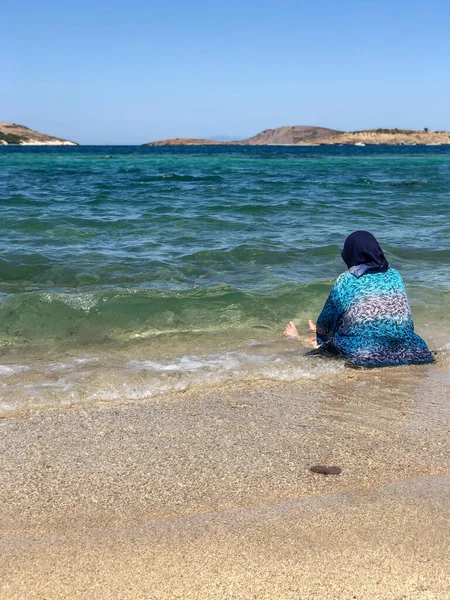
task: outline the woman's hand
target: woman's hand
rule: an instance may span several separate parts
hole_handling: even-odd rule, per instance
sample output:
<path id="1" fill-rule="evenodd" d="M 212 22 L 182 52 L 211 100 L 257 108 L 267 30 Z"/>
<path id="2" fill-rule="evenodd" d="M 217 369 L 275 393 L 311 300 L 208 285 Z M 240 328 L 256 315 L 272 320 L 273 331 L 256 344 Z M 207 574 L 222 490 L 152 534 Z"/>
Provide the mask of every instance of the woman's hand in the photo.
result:
<path id="1" fill-rule="evenodd" d="M 308 338 L 307 341 L 312 344 L 314 348 L 318 348 L 319 346 L 317 343 L 316 335 L 313 336 L 315 337 Z M 311 320 L 310 321 L 309 319 L 308 324 L 310 331 L 316 333 L 316 327 L 315 323 Z"/>

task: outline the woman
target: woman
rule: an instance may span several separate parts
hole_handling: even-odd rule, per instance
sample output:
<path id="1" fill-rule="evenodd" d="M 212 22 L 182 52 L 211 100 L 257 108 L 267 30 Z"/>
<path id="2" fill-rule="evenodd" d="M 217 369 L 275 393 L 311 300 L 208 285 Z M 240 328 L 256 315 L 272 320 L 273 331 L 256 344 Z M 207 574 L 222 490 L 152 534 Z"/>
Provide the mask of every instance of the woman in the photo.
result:
<path id="1" fill-rule="evenodd" d="M 390 267 L 378 242 L 371 233 L 364 231 L 356 231 L 347 238 L 341 255 L 348 268 L 336 281 L 315 326 L 310 320 L 310 329 L 316 332 L 317 352 L 339 354 L 348 360 L 353 366 L 376 367 L 428 363 L 433 362 L 433 358 L 424 340 L 414 333 L 413 321 L 402 278 L 397 271 Z M 283 334 L 289 337 L 299 337 L 294 323 L 290 321 Z"/>

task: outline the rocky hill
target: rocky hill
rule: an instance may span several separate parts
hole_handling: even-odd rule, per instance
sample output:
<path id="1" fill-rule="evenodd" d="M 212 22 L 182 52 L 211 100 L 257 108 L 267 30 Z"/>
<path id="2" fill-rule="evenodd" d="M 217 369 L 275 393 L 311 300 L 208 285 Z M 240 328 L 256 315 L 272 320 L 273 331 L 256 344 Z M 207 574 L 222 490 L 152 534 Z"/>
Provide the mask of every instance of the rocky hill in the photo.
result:
<path id="1" fill-rule="evenodd" d="M 245 145 L 296 145 L 302 142 L 306 142 L 315 141 L 342 133 L 336 130 L 326 128 L 310 126 L 285 126 L 274 129 L 268 129 L 263 131 L 255 136 L 244 140 L 238 143 Z"/>
<path id="2" fill-rule="evenodd" d="M 445 131 L 435 132 L 431 132 L 427 130 L 412 130 L 390 129 L 378 129 L 374 130 L 369 130 L 350 132 L 346 132 L 315 140 L 311 140 L 301 143 L 301 145 L 403 145 L 433 145 L 450 144 L 450 132 Z"/>
<path id="3" fill-rule="evenodd" d="M 79 144 L 74 142 L 40 133 L 24 126 L 5 122 L 0 122 L 0 145 L 25 145 L 36 146 L 40 145 L 53 146 L 75 146 Z"/>
<path id="4" fill-rule="evenodd" d="M 250 138 L 239 141 L 229 142 L 214 141 L 205 139 L 177 138 L 157 141 L 143 144 L 147 146 L 197 145 L 295 145 L 308 140 L 317 140 L 340 134 L 340 131 L 320 127 L 306 126 L 286 126 L 273 129 L 268 129 Z"/>

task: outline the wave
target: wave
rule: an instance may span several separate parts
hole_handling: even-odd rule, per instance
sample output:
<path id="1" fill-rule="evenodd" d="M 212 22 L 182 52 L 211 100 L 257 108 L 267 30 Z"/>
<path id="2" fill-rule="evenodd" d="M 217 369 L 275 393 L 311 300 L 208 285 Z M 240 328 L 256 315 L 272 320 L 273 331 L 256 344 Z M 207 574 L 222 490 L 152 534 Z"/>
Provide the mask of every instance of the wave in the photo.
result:
<path id="1" fill-rule="evenodd" d="M 332 258 L 339 256 L 340 248 L 336 245 L 325 245 L 299 249 L 288 244 L 283 248 L 275 248 L 271 246 L 264 247 L 262 244 L 258 247 L 247 244 L 242 244 L 230 249 L 217 250 L 215 251 L 208 250 L 182 255 L 186 261 L 204 265 L 217 264 L 225 264 L 231 260 L 233 262 L 237 264 L 244 264 L 248 263 L 266 265 L 285 265 L 291 263 L 302 264 L 310 258 L 328 256 Z"/>
<path id="2" fill-rule="evenodd" d="M 153 348 L 139 348 L 116 353 L 97 349 L 95 353 L 75 352 L 61 354 L 54 360 L 46 356 L 37 358 L 33 356 L 21 364 L 16 363 L 0 364 L 0 416 L 7 416 L 25 410 L 80 404 L 112 403 L 153 398 L 175 392 L 195 391 L 243 382 L 261 385 L 265 381 L 286 381 L 335 379 L 345 373 L 344 361 L 306 356 L 307 347 L 297 342 L 280 340 L 267 343 L 248 342 L 231 349 L 221 350 L 204 348 L 195 353 L 178 351 L 181 347 L 175 347 L 171 344 L 155 352 Z M 439 350 L 437 358 L 438 364 L 434 369 L 446 368 L 450 356 L 448 344 Z"/>
<path id="3" fill-rule="evenodd" d="M 223 176 L 217 175 L 194 175 L 171 173 L 162 174 L 146 176 L 142 176 L 138 179 L 138 183 L 170 182 L 188 182 L 186 183 L 208 182 L 219 183 L 224 181 Z M 128 169 L 122 172 L 129 172 Z"/>
<path id="4" fill-rule="evenodd" d="M 421 263 L 430 262 L 440 265 L 444 265 L 450 263 L 450 249 L 432 249 L 425 247 L 410 247 L 406 246 L 400 247 L 394 247 L 387 245 L 386 250 L 393 259 L 397 259 L 403 261 L 420 261 Z"/>
<path id="5" fill-rule="evenodd" d="M 210 277 L 215 280 L 218 274 L 229 271 L 232 279 L 248 280 L 256 275 L 252 269 L 255 264 L 281 269 L 291 265 L 294 270 L 301 263 L 304 269 L 314 270 L 314 263 L 319 259 L 328 258 L 332 260 L 339 256 L 339 247 L 335 245 L 325 245 L 301 249 L 289 244 L 279 248 L 263 244 L 256 245 L 246 244 L 231 245 L 231 239 L 227 240 L 227 247 L 217 249 L 199 250 L 202 246 L 193 232 L 181 228 L 175 240 L 179 249 L 175 256 L 164 256 L 159 244 L 150 239 L 140 243 L 123 244 L 113 252 L 97 253 L 96 263 L 88 256 L 86 261 L 80 247 L 76 246 L 65 250 L 48 248 L 49 254 L 33 253 L 21 253 L 8 260 L 0 258 L 0 289 L 11 292 L 19 292 L 34 286 L 44 288 L 59 286 L 78 288 L 88 285 L 119 288 L 127 286 L 154 286 L 157 280 L 163 287 L 176 282 L 185 287 L 192 287 L 193 277 L 201 280 Z M 219 230 L 227 232 L 239 231 L 240 225 L 234 221 L 224 220 L 219 224 L 214 216 L 203 221 Z M 82 235 L 82 230 L 77 229 L 78 236 L 71 237 L 71 229 L 66 236 L 76 243 L 85 241 L 86 235 Z M 159 215 L 156 220 L 166 220 L 165 216 Z M 193 251 L 185 252 L 189 246 Z M 208 280 L 204 285 L 211 285 Z"/>
<path id="6" fill-rule="evenodd" d="M 63 347 L 105 344 L 125 344 L 133 340 L 154 338 L 163 335 L 193 336 L 220 332 L 224 335 L 232 336 L 233 332 L 278 331 L 284 321 L 302 313 L 302 308 L 314 312 L 330 287 L 326 283 L 280 288 L 264 294 L 249 293 L 222 284 L 207 290 L 200 288 L 166 291 L 132 289 L 100 292 L 42 291 L 4 295 L 0 307 L 0 340 L 5 347 L 46 346 Z"/>
<path id="7" fill-rule="evenodd" d="M 0 343 L 5 351 L 9 348 L 65 348 L 107 345 L 120 347 L 144 340 L 148 344 L 161 339 L 184 340 L 183 344 L 198 343 L 207 338 L 214 344 L 217 335 L 225 345 L 239 339 L 272 339 L 280 334 L 286 322 L 292 319 L 304 324 L 320 312 L 331 286 L 331 280 L 308 284 L 280 285 L 257 292 L 251 292 L 225 285 L 220 285 L 206 289 L 197 287 L 186 290 L 162 290 L 134 288 L 96 291 L 52 290 L 3 294 L 0 303 Z M 420 325 L 425 324 L 432 331 L 441 331 L 441 337 L 447 335 L 443 322 L 450 309 L 450 294 L 440 291 L 411 288 L 413 309 Z"/>
<path id="8" fill-rule="evenodd" d="M 421 187 L 428 182 L 426 181 L 428 180 L 419 181 L 415 181 L 414 180 L 410 181 L 390 182 L 387 184 L 389 187 L 404 188 L 417 187 Z"/>
<path id="9" fill-rule="evenodd" d="M 352 179 L 346 183 L 353 184 L 369 186 L 389 187 L 398 188 L 421 188 L 430 181 L 426 180 L 399 180 L 401 181 L 393 180 L 375 180 L 370 178 L 365 177 L 361 177 Z"/>
<path id="10" fill-rule="evenodd" d="M 0 416 L 7 416 L 25 410 L 46 408 L 71 404 L 91 404 L 153 398 L 169 393 L 215 387 L 237 382 L 290 381 L 338 375 L 344 368 L 342 361 L 326 361 L 319 358 L 309 358 L 305 356 L 305 348 L 298 348 L 286 341 L 278 344 L 247 344 L 233 350 L 178 354 L 171 349 L 171 356 L 148 357 L 148 351 L 141 351 L 139 357 L 101 352 L 86 354 L 66 355 L 55 361 L 33 357 L 25 364 L 0 364 L 1 393 L 0 398 Z"/>

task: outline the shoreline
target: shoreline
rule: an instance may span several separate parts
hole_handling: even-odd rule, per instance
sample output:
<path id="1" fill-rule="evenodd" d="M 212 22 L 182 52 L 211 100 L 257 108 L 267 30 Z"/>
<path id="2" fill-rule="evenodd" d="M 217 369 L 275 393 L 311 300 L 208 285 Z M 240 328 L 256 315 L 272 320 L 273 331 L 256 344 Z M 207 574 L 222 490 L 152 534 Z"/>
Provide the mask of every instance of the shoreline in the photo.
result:
<path id="1" fill-rule="evenodd" d="M 86 598 L 94 591 L 103 598 L 299 598 L 335 598 L 338 589 L 340 598 L 386 598 L 409 592 L 411 598 L 439 598 L 445 582 L 446 543 L 443 524 L 449 515 L 448 481 L 449 371 L 442 366 L 435 378 L 427 378 L 422 368 L 391 371 L 353 372 L 340 379 L 269 384 L 263 387 L 242 385 L 162 399 L 43 412 L 4 421 L 2 550 L 6 558 L 3 576 L 8 598 Z M 339 465 L 343 470 L 340 476 L 319 476 L 308 471 L 312 464 Z M 419 595 L 416 582 L 435 596 Z M 386 577 L 390 569 L 397 578 Z"/>
<path id="2" fill-rule="evenodd" d="M 122 405 L 185 400 L 217 392 L 224 394 L 270 389 L 278 385 L 304 385 L 306 390 L 314 381 L 318 385 L 343 386 L 347 380 L 368 377 L 371 381 L 378 376 L 387 381 L 401 380 L 409 371 L 417 378 L 437 383 L 449 364 L 450 356 L 448 343 L 441 344 L 448 338 L 447 330 L 431 335 L 429 328 L 426 337 L 435 358 L 429 370 L 420 365 L 366 369 L 349 368 L 342 359 L 326 359 L 308 356 L 309 343 L 283 339 L 230 345 L 225 341 L 223 347 L 217 343 L 214 353 L 207 345 L 214 339 L 203 336 L 194 345 L 190 339 L 178 348 L 172 338 L 171 355 L 167 351 L 167 338 L 163 337 L 156 343 L 141 345 L 137 344 L 105 350 L 98 347 L 90 348 L 90 352 L 82 351 L 51 353 L 38 359 L 33 355 L 3 355 L 0 373 L 2 388 L 0 407 L 0 422 L 31 417 L 42 413 L 102 407 L 113 409 Z"/>

